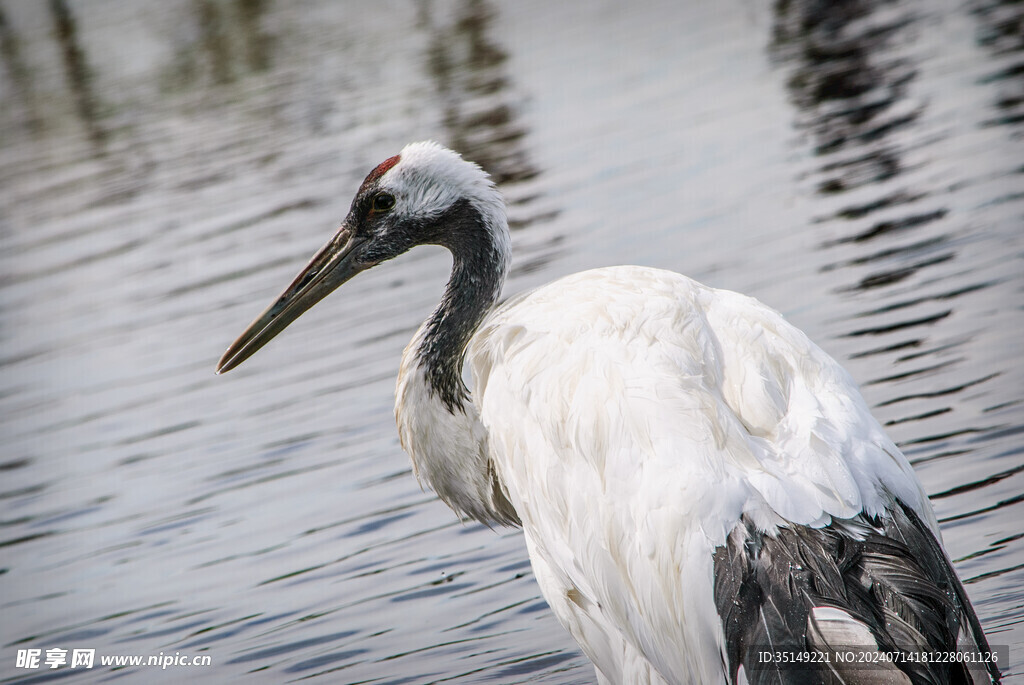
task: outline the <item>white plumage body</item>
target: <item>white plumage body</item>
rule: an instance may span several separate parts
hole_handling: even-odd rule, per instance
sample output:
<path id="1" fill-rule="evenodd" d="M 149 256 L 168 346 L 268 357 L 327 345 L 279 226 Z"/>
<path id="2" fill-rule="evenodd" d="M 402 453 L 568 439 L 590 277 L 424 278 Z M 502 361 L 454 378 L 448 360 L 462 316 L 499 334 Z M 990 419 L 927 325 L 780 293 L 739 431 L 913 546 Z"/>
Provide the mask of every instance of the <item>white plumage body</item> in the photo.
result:
<path id="1" fill-rule="evenodd" d="M 452 273 L 440 303 L 406 347 L 398 377 L 396 415 L 401 441 L 421 477 L 461 516 L 491 524 L 522 524 L 536 579 L 555 614 L 597 666 L 599 680 L 616 683 L 801 682 L 809 673 L 759 667 L 759 646 L 829 650 L 843 644 L 881 653 L 988 648 L 984 632 L 942 546 L 934 513 L 908 462 L 873 418 L 847 372 L 777 313 L 749 297 L 706 287 L 675 273 L 642 267 L 612 267 L 569 276 L 496 306 L 512 254 L 504 203 L 483 170 L 435 143 L 414 143 L 374 168 L 362 183 L 339 230 L 284 292 L 224 353 L 218 371 L 236 367 L 318 301 L 357 274 L 421 244 L 443 245 L 453 253 Z M 831 682 L 885 683 L 996 682 L 996 667 L 925 662 L 851 672 L 819 665 L 813 677 Z M 468 366 L 472 388 L 462 382 Z"/>
<path id="2" fill-rule="evenodd" d="M 766 531 L 788 523 L 819 526 L 860 513 L 882 514 L 894 494 L 914 508 L 938 536 L 936 520 L 908 462 L 873 419 L 846 371 L 777 313 L 749 297 L 706 287 L 675 273 L 640 267 L 613 267 L 572 275 L 516 298 L 491 313 L 470 342 L 467 359 L 474 383 L 465 413 L 423 412 L 431 403 L 416 362 L 417 336 L 407 349 L 399 379 L 396 412 L 403 444 L 428 481 L 455 507 L 487 492 L 480 465 L 489 456 L 521 520 L 534 567 L 546 600 L 606 678 L 623 683 L 660 682 L 657 672 L 675 682 L 714 682 L 723 680 L 721 624 L 713 600 L 712 554 L 747 513 Z M 444 475 L 428 470 L 436 463 L 447 464 Z"/>

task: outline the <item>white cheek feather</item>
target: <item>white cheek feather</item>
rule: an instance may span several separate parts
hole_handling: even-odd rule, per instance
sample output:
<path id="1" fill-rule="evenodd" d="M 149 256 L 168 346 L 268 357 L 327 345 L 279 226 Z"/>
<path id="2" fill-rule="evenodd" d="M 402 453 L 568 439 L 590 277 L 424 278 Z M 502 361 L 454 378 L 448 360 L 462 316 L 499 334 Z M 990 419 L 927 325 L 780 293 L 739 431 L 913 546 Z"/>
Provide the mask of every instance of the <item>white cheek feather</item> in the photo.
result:
<path id="1" fill-rule="evenodd" d="M 478 165 L 465 161 L 458 154 L 431 141 L 408 144 L 401 150 L 399 162 L 382 176 L 380 183 L 396 196 L 395 214 L 407 221 L 439 216 L 460 200 L 468 200 L 482 215 L 481 228 L 488 231 L 498 250 L 505 255 L 510 254 L 511 248 L 507 225 L 505 204 L 493 183 Z"/>

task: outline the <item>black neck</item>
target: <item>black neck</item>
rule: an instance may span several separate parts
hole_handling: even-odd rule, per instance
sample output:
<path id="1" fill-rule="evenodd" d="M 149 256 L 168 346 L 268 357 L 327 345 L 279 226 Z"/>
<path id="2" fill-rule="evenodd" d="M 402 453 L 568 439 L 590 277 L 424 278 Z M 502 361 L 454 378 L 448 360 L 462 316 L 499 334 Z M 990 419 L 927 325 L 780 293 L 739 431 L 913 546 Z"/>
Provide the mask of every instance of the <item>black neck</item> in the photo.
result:
<path id="1" fill-rule="evenodd" d="M 466 348 L 470 339 L 500 295 L 504 279 L 507 256 L 495 239 L 496 231 L 505 228 L 486 226 L 482 214 L 468 201 L 460 201 L 436 221 L 440 228 L 435 242 L 449 249 L 453 258 L 452 272 L 441 301 L 427 321 L 425 332 L 417 350 L 431 390 L 451 412 L 462 411 L 469 393 L 462 380 L 462 367 Z"/>

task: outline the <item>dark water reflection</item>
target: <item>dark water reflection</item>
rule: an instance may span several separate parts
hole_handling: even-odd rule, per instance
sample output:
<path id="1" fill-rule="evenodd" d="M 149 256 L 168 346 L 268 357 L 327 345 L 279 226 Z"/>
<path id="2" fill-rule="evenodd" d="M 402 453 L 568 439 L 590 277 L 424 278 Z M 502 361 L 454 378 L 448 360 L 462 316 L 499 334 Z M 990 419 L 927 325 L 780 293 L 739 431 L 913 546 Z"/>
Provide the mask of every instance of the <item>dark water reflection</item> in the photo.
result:
<path id="1" fill-rule="evenodd" d="M 1024 558 L 1019 508 L 1024 504 L 1024 373 L 1019 359 L 1024 225 L 1024 12 L 1020 3 L 842 2 L 588 4 L 455 2 L 279 3 L 262 0 L 84 4 L 57 0 L 47 3 L 0 2 L 0 424 L 0 679 L 24 683 L 50 679 L 227 682 L 591 682 L 592 670 L 548 612 L 537 591 L 519 534 L 462 524 L 416 483 L 395 435 L 390 399 L 401 348 L 440 294 L 447 256 L 426 248 L 359 278 L 231 377 L 211 375 L 219 353 L 332 232 L 366 170 L 409 140 L 435 137 L 485 165 L 508 195 L 517 261 L 508 293 L 593 265 L 634 262 L 672 268 L 713 284 L 749 292 L 778 308 L 846 364 L 931 493 L 949 549 L 994 643 L 1011 645 L 1010 674 L 1024 670 Z M 16 669 L 18 648 L 95 648 L 100 655 L 204 654 L 212 668 Z"/>

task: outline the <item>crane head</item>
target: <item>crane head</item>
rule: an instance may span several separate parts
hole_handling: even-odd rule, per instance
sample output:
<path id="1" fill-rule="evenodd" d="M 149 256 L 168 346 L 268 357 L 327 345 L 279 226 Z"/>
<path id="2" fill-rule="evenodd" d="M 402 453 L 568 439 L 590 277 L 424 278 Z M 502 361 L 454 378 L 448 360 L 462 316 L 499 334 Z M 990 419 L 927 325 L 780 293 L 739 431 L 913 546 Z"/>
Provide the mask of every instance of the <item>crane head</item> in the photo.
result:
<path id="1" fill-rule="evenodd" d="M 455 252 L 464 244 L 479 243 L 471 234 L 483 232 L 487 241 L 501 245 L 503 254 L 507 254 L 508 235 L 503 201 L 485 172 L 475 164 L 464 160 L 456 153 L 433 142 L 407 144 L 400 154 L 385 160 L 369 173 L 358 190 L 347 215 L 336 233 L 316 254 L 285 290 L 224 353 L 217 367 L 217 373 L 223 373 L 241 364 L 301 315 L 333 291 L 362 271 L 400 255 L 417 245 L 426 244 L 442 245 Z"/>

